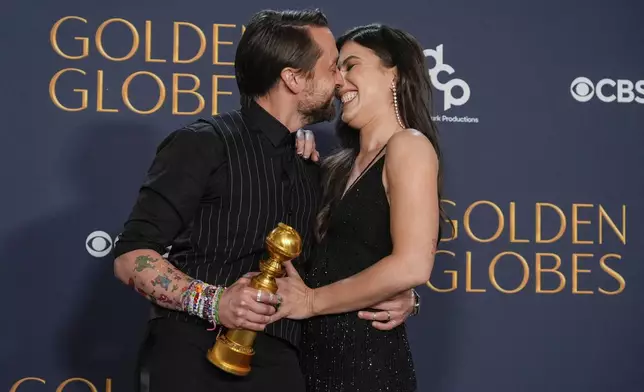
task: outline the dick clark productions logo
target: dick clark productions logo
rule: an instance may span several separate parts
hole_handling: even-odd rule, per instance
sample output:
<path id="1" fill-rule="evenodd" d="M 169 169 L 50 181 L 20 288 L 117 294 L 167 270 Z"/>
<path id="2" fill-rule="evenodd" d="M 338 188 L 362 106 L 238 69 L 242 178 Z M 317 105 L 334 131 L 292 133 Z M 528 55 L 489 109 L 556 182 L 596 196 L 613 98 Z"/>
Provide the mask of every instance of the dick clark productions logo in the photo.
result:
<path id="1" fill-rule="evenodd" d="M 439 82 L 439 75 L 442 73 L 446 73 L 451 76 L 455 71 L 453 67 L 445 63 L 443 56 L 443 44 L 436 46 L 436 49 L 425 49 L 423 52 L 424 56 L 433 58 L 436 64 L 431 68 L 429 69 L 429 73 L 432 85 L 440 91 L 442 91 L 444 96 L 443 110 L 448 111 L 453 106 L 460 106 L 465 104 L 470 98 L 470 87 L 463 79 L 457 78 L 451 79 L 444 83 Z M 462 93 L 459 97 L 455 96 L 454 91 L 455 88 L 460 88 Z"/>

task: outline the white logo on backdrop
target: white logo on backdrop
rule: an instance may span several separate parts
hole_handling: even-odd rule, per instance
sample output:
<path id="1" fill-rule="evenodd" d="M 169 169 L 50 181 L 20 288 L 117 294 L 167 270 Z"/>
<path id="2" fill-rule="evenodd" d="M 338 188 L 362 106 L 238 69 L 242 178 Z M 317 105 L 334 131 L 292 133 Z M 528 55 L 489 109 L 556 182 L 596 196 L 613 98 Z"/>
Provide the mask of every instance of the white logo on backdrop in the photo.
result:
<path id="1" fill-rule="evenodd" d="M 636 102 L 644 105 L 644 80 L 635 81 L 620 79 L 615 80 L 607 78 L 602 79 L 595 83 L 587 77 L 577 77 L 572 82 L 570 86 L 570 92 L 573 98 L 580 102 L 588 102 L 595 97 L 601 101 L 607 103 L 615 102 L 620 103 L 629 103 Z"/>
<path id="2" fill-rule="evenodd" d="M 98 258 L 102 258 L 110 254 L 110 253 L 120 238 L 117 234 L 113 239 L 107 232 L 98 230 L 91 233 L 87 236 L 85 244 L 87 252 L 92 256 Z M 167 258 L 171 249 L 171 245 L 166 248 L 166 253 L 161 256 Z"/>
<path id="3" fill-rule="evenodd" d="M 86 249 L 90 255 L 97 258 L 101 258 L 107 256 L 111 251 L 113 247 L 115 241 L 113 241 L 110 235 L 103 231 L 95 231 L 89 234 L 87 238 L 85 243 Z"/>
<path id="4" fill-rule="evenodd" d="M 423 52 L 426 57 L 431 58 L 435 61 L 435 65 L 428 70 L 432 85 L 437 89 L 443 93 L 443 110 L 446 112 L 455 106 L 461 106 L 468 102 L 471 96 L 471 92 L 469 84 L 461 78 L 452 78 L 443 83 L 439 80 L 440 74 L 445 73 L 451 75 L 455 73 L 455 69 L 444 61 L 443 44 L 439 44 L 435 49 L 425 49 Z M 467 117 L 452 117 L 445 115 L 440 116 L 434 116 L 434 120 L 440 122 L 452 122 L 475 123 L 479 122 L 478 118 Z"/>

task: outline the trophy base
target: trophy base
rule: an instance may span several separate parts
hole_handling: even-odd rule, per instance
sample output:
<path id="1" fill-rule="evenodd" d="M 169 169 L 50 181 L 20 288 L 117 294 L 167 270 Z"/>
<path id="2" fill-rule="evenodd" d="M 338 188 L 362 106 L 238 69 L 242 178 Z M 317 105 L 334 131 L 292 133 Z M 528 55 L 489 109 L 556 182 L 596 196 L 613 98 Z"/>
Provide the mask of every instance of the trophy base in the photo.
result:
<path id="1" fill-rule="evenodd" d="M 215 345 L 208 352 L 207 359 L 213 364 L 225 372 L 240 376 L 246 376 L 251 370 L 250 364 L 255 351 L 251 348 L 242 346 L 230 340 L 225 336 L 219 336 Z"/>

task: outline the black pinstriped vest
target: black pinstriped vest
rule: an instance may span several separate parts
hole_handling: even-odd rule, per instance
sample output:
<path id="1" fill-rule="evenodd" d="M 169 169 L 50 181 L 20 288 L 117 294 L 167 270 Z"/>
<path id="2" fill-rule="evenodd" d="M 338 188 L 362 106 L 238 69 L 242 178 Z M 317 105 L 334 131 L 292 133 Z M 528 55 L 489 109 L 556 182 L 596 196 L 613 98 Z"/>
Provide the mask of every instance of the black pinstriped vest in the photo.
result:
<path id="1" fill-rule="evenodd" d="M 215 132 L 224 143 L 227 157 L 228 175 L 228 189 L 222 189 L 221 194 L 215 201 L 200 204 L 190 228 L 180 235 L 173 244 L 167 259 L 189 276 L 212 284 L 229 286 L 249 271 L 259 271 L 259 262 L 265 255 L 265 241 L 267 234 L 282 221 L 297 230 L 303 240 L 303 252 L 293 263 L 300 272 L 302 263 L 309 258 L 314 241 L 313 226 L 319 203 L 319 169 L 316 164 L 297 157 L 292 136 L 287 136 L 281 154 L 269 153 L 265 147 L 269 142 L 259 127 L 248 115 L 241 111 L 234 111 L 194 123 L 189 128 L 197 132 Z M 267 326 L 266 333 L 282 338 L 298 347 L 301 331 L 299 321 L 283 319 Z M 155 306 L 155 314 L 189 321 L 204 322 L 184 314 Z M 276 165 L 283 165 L 284 169 L 277 173 Z"/>

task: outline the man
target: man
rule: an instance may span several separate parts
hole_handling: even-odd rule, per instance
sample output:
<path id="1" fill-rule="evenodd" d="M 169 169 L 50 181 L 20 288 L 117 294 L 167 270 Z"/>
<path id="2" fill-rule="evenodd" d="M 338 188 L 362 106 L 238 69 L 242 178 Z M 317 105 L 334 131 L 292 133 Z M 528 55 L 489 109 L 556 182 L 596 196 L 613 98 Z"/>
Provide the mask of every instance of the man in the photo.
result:
<path id="1" fill-rule="evenodd" d="M 263 11 L 253 16 L 240 41 L 235 58 L 236 78 L 242 101 L 242 109 L 195 122 L 174 132 L 161 143 L 135 205 L 115 247 L 115 275 L 154 302 L 147 338 L 141 351 L 140 370 L 141 389 L 155 391 L 304 391 L 303 379 L 298 366 L 297 347 L 301 336 L 298 321 L 285 319 L 268 324 L 279 298 L 252 289 L 245 274 L 256 271 L 264 250 L 266 236 L 280 221 L 294 227 L 303 237 L 303 253 L 293 264 L 299 267 L 309 257 L 313 243 L 313 225 L 320 195 L 318 165 L 296 155 L 295 132 L 307 124 L 331 120 L 335 117 L 334 92 L 343 82 L 336 66 L 338 53 L 325 16 L 319 11 Z M 222 325 L 228 328 L 242 328 L 258 331 L 251 373 L 244 377 L 231 376 L 207 362 L 206 351 L 211 348 Z M 402 294 L 392 302 L 404 319 L 413 307 L 409 296 Z M 167 261 L 161 257 L 171 245 Z"/>

